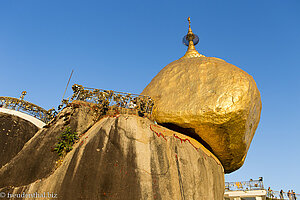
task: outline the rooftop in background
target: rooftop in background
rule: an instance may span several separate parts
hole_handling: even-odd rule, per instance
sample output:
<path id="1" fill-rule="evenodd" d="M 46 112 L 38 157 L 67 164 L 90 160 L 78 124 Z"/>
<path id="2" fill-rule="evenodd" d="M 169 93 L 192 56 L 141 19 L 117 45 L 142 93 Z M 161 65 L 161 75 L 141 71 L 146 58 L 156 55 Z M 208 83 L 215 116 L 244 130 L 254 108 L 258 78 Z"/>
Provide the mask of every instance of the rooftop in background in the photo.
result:
<path id="1" fill-rule="evenodd" d="M 255 190 L 259 190 L 264 189 L 263 183 L 263 179 L 261 176 L 258 180 L 254 180 L 250 179 L 249 181 L 235 182 L 225 182 L 225 191 L 244 191 Z"/>
<path id="2" fill-rule="evenodd" d="M 281 199 L 286 200 L 284 199 L 291 200 L 300 199 L 300 195 L 295 193 L 291 191 L 283 192 L 285 191 L 273 191 L 271 188 L 265 189 L 263 183 L 263 179 L 261 176 L 258 180 L 254 180 L 250 179 L 249 181 L 233 182 L 225 182 L 225 192 L 224 196 L 225 200 L 264 200 Z"/>

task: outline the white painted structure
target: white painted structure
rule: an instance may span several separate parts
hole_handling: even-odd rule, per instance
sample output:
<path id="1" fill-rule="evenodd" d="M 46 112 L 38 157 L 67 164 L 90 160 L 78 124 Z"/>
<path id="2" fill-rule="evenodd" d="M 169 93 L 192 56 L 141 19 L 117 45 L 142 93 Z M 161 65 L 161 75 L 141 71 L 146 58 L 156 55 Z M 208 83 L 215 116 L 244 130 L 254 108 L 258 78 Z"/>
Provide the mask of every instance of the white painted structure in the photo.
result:
<path id="1" fill-rule="evenodd" d="M 263 190 L 258 190 L 240 191 L 226 191 L 224 195 L 224 199 L 227 200 L 265 200 L 267 195 L 267 194 L 266 190 L 262 189 Z"/>
<path id="2" fill-rule="evenodd" d="M 32 116 L 22 112 L 14 110 L 4 108 L 0 108 L 0 112 L 9 114 L 17 116 L 32 123 L 39 128 L 41 128 L 46 125 L 45 123 L 38 119 Z"/>

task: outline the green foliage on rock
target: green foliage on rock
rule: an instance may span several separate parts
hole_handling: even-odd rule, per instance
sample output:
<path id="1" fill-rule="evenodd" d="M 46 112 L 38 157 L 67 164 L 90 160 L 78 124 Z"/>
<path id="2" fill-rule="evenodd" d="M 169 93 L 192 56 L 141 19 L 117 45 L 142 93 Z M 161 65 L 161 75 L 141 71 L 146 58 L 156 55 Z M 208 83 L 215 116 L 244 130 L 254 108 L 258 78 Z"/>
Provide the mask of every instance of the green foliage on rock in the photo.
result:
<path id="1" fill-rule="evenodd" d="M 63 156 L 67 154 L 68 152 L 72 150 L 73 146 L 79 138 L 77 133 L 72 131 L 70 127 L 67 127 L 62 134 L 58 137 L 58 141 L 55 146 L 54 151 L 56 151 L 57 152 L 59 156 Z"/>

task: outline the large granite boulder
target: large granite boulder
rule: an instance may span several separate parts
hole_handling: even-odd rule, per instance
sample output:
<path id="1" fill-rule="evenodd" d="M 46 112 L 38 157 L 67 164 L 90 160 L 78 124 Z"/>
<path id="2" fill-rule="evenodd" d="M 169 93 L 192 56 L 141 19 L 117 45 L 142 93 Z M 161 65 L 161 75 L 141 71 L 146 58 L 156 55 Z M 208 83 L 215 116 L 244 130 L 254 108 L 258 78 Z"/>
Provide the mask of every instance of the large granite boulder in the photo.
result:
<path id="1" fill-rule="evenodd" d="M 224 192 L 224 173 L 222 165 L 216 157 L 195 140 L 186 136 L 155 124 L 148 119 L 132 115 L 120 115 L 103 118 L 91 126 L 87 126 L 91 120 L 86 120 L 88 109 L 84 113 L 82 108 L 65 108 L 48 128 L 41 131 L 31 140 L 10 165 L 0 169 L 0 193 L 5 194 L 35 194 L 46 195 L 46 198 L 69 199 L 128 199 L 132 200 L 149 199 L 211 199 L 222 200 Z M 49 150 L 54 144 L 53 137 L 60 132 L 67 120 L 75 131 L 79 124 L 84 125 L 81 129 L 79 141 L 73 146 L 73 150 L 66 155 L 61 165 L 55 167 L 54 162 L 57 157 Z M 10 172 L 21 174 L 19 180 L 14 178 L 10 181 L 6 181 L 8 168 Z M 27 157 L 34 153 L 33 158 L 29 165 L 17 161 Z M 36 169 L 36 174 L 30 172 Z M 48 163 L 47 167 L 42 163 Z M 80 113 L 75 110 L 81 109 Z M 22 175 L 28 173 L 30 175 Z"/>
<path id="2" fill-rule="evenodd" d="M 198 140 L 214 153 L 220 160 L 224 166 L 225 172 L 229 173 L 241 167 L 244 161 L 252 139 L 259 122 L 262 105 L 260 95 L 255 82 L 252 77 L 239 68 L 220 59 L 201 55 L 195 50 L 195 55 L 191 56 L 189 50 L 187 54 L 182 58 L 169 64 L 158 73 L 144 90 L 141 94 L 151 96 L 155 102 L 155 107 L 153 112 L 153 116 L 156 121 L 162 125 L 190 136 Z"/>
<path id="3" fill-rule="evenodd" d="M 22 149 L 25 144 L 25 143 L 40 129 L 30 122 L 17 116 L 5 113 L 0 112 L 0 168 L 8 162 Z"/>

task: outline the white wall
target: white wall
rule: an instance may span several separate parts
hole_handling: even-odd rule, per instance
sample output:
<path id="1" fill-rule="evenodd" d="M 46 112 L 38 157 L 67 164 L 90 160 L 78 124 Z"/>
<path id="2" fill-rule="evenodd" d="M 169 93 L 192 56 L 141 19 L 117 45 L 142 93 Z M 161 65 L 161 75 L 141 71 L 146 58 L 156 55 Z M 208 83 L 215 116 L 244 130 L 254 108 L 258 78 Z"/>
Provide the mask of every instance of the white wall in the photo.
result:
<path id="1" fill-rule="evenodd" d="M 28 121 L 32 123 L 39 128 L 41 128 L 45 125 L 46 125 L 45 123 L 38 119 L 34 117 L 27 114 L 23 113 L 22 112 L 9 109 L 4 108 L 0 108 L 0 112 L 9 114 L 17 116 Z"/>

